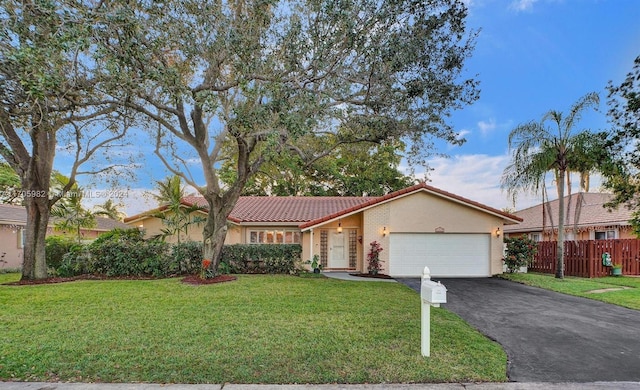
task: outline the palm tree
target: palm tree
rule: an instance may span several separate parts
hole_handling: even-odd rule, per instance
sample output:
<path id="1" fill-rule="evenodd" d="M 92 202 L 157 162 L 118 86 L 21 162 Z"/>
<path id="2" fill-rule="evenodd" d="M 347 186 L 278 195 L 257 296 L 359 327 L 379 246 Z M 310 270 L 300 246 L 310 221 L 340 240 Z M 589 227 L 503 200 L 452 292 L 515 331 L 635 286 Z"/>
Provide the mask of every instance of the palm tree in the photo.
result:
<path id="1" fill-rule="evenodd" d="M 95 210 L 94 215 L 108 218 L 109 219 L 117 221 L 121 221 L 124 219 L 125 215 L 119 208 L 123 206 L 120 204 L 115 204 L 112 199 L 108 199 L 102 204 L 94 206 Z"/>
<path id="2" fill-rule="evenodd" d="M 509 148 L 512 153 L 512 163 L 505 169 L 501 182 L 502 189 L 506 189 L 514 201 L 518 190 L 527 190 L 537 193 L 544 184 L 545 174 L 550 171 L 554 172 L 559 202 L 557 248 L 557 263 L 556 278 L 564 279 L 564 237 L 565 213 L 564 194 L 566 175 L 573 169 L 586 172 L 585 167 L 573 166 L 584 160 L 578 158 L 584 154 L 584 138 L 590 138 L 592 133 L 585 131 L 574 133 L 574 127 L 581 118 L 583 112 L 589 108 L 597 108 L 599 101 L 599 96 L 595 93 L 589 93 L 578 100 L 566 115 L 559 111 L 551 110 L 545 114 L 540 122 L 532 121 L 518 126 L 510 132 L 508 142 Z"/>
<path id="3" fill-rule="evenodd" d="M 178 245 L 181 243 L 181 233 L 188 235 L 189 227 L 193 224 L 199 224 L 204 222 L 204 217 L 192 215 L 198 211 L 204 210 L 204 208 L 195 204 L 191 206 L 182 202 L 185 195 L 185 190 L 182 184 L 182 180 L 180 176 L 174 175 L 162 181 L 156 181 L 157 194 L 152 195 L 162 205 L 166 206 L 165 210 L 154 214 L 154 216 L 162 220 L 165 228 L 161 229 L 162 233 L 158 236 L 163 240 L 168 237 L 176 237 Z"/>
<path id="4" fill-rule="evenodd" d="M 65 231 L 73 231 L 79 243 L 82 239 L 81 228 L 94 228 L 96 224 L 95 215 L 90 211 L 85 209 L 82 204 L 84 189 L 75 183 L 70 189 L 51 209 L 51 216 L 59 218 L 54 224 L 55 229 Z M 55 190 L 61 190 L 69 182 L 69 178 L 55 171 L 51 180 L 52 181 L 51 188 Z"/>
<path id="5" fill-rule="evenodd" d="M 167 204 L 172 205 L 179 204 L 185 196 L 185 190 L 182 184 L 182 180 L 180 176 L 176 175 L 168 177 L 163 181 L 156 181 L 156 188 L 158 193 L 151 195 L 161 204 Z"/>

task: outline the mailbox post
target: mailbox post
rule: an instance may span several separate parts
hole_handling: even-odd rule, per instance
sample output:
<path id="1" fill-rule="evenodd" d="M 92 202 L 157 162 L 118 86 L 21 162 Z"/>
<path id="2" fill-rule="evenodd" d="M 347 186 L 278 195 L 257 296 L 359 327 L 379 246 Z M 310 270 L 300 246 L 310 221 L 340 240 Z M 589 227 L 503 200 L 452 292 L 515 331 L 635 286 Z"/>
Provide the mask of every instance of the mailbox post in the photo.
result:
<path id="1" fill-rule="evenodd" d="M 422 275 L 421 292 L 421 355 L 426 357 L 430 356 L 430 306 L 440 307 L 440 303 L 446 303 L 446 287 L 439 282 L 432 281 L 430 277 L 430 271 L 428 267 L 424 267 Z"/>

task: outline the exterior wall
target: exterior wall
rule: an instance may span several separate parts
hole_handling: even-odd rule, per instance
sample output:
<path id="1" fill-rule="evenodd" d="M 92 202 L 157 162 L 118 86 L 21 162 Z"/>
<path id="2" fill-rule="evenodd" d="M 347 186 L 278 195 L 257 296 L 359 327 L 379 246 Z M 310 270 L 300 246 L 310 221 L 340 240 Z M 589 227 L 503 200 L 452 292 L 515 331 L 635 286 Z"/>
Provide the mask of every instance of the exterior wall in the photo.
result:
<path id="1" fill-rule="evenodd" d="M 503 229 L 503 222 L 501 218 L 446 199 L 423 192 L 418 192 L 392 201 L 365 211 L 365 259 L 369 244 L 373 239 L 381 242 L 383 249 L 381 256 L 384 274 L 389 272 L 388 258 L 389 250 L 389 234 L 382 236 L 382 231 L 386 226 L 387 232 L 404 233 L 433 233 L 437 232 L 448 233 L 491 233 L 490 256 L 490 270 L 492 275 L 502 273 L 503 239 L 495 234 L 497 228 Z"/>
<path id="2" fill-rule="evenodd" d="M 386 226 L 388 232 L 391 227 L 391 206 L 396 200 L 389 203 L 382 204 L 378 206 L 365 210 L 363 214 L 364 227 L 363 242 L 363 260 L 361 266 L 360 271 L 365 273 L 368 271 L 367 256 L 369 252 L 370 244 L 374 241 L 378 241 L 383 249 L 379 256 L 382 263 L 381 273 L 385 274 L 389 274 L 389 235 L 383 236 L 383 230 Z"/>
<path id="3" fill-rule="evenodd" d="M 162 234 L 162 229 L 166 228 L 161 219 L 154 217 L 148 217 L 141 220 L 130 222 L 126 224 L 132 228 L 136 228 L 143 229 L 145 233 L 145 238 L 150 238 Z M 179 236 L 181 241 L 202 241 L 202 235 L 203 223 L 199 224 L 193 224 L 189 227 L 187 235 L 183 233 Z M 170 243 L 175 243 L 178 241 L 176 236 L 171 236 L 166 238 L 166 241 Z M 196 216 L 202 217 L 203 213 L 195 212 L 191 214 L 192 218 Z"/>
<path id="4" fill-rule="evenodd" d="M 0 269 L 13 269 L 22 267 L 24 249 L 21 236 L 24 226 L 18 225 L 4 225 L 0 224 Z M 91 241 L 106 231 L 88 230 L 81 231 L 84 240 Z M 50 226 L 47 230 L 47 236 L 57 236 L 68 235 L 74 237 L 76 235 L 69 235 L 62 231 L 57 230 Z"/>
<path id="5" fill-rule="evenodd" d="M 236 244 L 243 243 L 242 236 L 242 230 L 241 226 L 228 224 L 228 228 L 227 233 L 225 240 L 225 245 L 231 245 Z"/>
<path id="6" fill-rule="evenodd" d="M 10 225 L 0 225 L 0 269 L 8 269 L 6 268 L 14 269 L 22 266 L 23 256 L 23 249 L 20 244 L 21 244 L 20 236 L 22 228 L 18 226 Z"/>

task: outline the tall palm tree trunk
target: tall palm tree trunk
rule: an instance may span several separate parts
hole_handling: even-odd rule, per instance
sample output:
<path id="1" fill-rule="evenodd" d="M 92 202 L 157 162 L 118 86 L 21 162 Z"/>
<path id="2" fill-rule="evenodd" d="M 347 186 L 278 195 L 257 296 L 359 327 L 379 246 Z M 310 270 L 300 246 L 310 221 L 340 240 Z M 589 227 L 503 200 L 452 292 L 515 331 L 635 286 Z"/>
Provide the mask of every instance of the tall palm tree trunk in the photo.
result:
<path id="1" fill-rule="evenodd" d="M 565 231 L 564 233 L 565 220 L 564 216 L 565 214 L 564 191 L 564 182 L 566 171 L 563 169 L 559 169 L 558 176 L 557 187 L 559 202 L 559 215 L 558 228 L 557 251 L 557 264 L 555 278 L 564 279 L 564 243 Z"/>

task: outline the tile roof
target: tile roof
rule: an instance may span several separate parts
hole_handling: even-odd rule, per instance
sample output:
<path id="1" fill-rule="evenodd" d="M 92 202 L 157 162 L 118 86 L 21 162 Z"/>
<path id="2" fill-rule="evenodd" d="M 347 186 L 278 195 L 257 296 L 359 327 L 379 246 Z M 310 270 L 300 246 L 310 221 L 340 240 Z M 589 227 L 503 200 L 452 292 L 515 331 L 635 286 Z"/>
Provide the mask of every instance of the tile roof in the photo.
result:
<path id="1" fill-rule="evenodd" d="M 284 197 L 262 196 L 241 196 L 236 204 L 229 217 L 231 221 L 238 223 L 257 223 L 261 222 L 270 223 L 302 223 L 326 216 L 367 202 L 378 197 L 310 197 L 300 196 Z M 187 205 L 196 205 L 208 207 L 204 197 L 191 196 L 183 198 L 183 203 Z"/>
<path id="2" fill-rule="evenodd" d="M 260 197 L 253 196 L 247 197 L 240 197 L 228 219 L 233 222 L 240 223 L 297 223 L 300 228 L 304 229 L 390 200 L 405 195 L 420 191 L 425 191 L 450 200 L 500 216 L 513 223 L 519 222 L 520 218 L 516 216 L 422 183 L 383 196 L 369 197 Z M 183 204 L 188 206 L 193 205 L 207 206 L 206 199 L 196 196 L 183 197 Z M 154 209 L 145 213 L 127 218 L 124 222 L 130 222 L 166 209 L 166 206 Z"/>
<path id="3" fill-rule="evenodd" d="M 405 195 L 421 191 L 425 191 L 434 195 L 446 198 L 453 201 L 494 214 L 501 216 L 512 223 L 516 223 L 522 221 L 519 217 L 468 199 L 428 185 L 424 183 L 420 183 L 410 187 L 379 197 L 372 198 L 366 202 L 338 212 L 300 225 L 300 228 L 303 229 L 358 211 Z"/>
<path id="4" fill-rule="evenodd" d="M 25 206 L 10 205 L 6 204 L 0 204 L 0 224 L 6 224 L 8 223 L 20 225 L 26 225 L 27 215 Z M 85 230 L 104 231 L 108 231 L 114 228 L 131 228 L 122 222 L 100 217 L 96 217 L 96 227 Z M 56 218 L 52 217 L 50 221 L 50 225 L 54 225 Z"/>
<path id="5" fill-rule="evenodd" d="M 611 200 L 614 195 L 605 193 L 578 193 L 564 198 L 565 202 L 565 209 L 570 206 L 569 217 L 564 223 L 568 227 L 573 225 L 578 227 L 597 226 L 621 226 L 628 225 L 633 211 L 621 206 L 616 209 L 610 210 L 604 207 L 604 204 Z M 504 228 L 505 233 L 514 232 L 543 231 L 543 208 L 541 204 L 515 212 L 515 215 L 522 218 L 523 222 L 518 225 L 508 226 Z M 549 202 L 550 209 L 550 215 L 545 209 L 544 226 L 547 229 L 552 227 L 557 228 L 558 222 L 558 210 L 560 202 L 557 199 Z"/>

